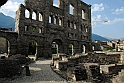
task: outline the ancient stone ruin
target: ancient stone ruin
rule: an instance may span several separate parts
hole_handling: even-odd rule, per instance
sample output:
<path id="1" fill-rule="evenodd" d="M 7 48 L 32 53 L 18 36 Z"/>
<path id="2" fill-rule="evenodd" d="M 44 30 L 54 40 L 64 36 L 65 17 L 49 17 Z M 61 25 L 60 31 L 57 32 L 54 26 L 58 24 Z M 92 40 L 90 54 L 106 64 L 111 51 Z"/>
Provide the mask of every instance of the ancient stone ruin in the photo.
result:
<path id="1" fill-rule="evenodd" d="M 98 43 L 93 43 L 91 37 L 92 30 L 91 25 L 91 5 L 89 5 L 80 0 L 28 0 L 24 0 L 24 4 L 19 4 L 19 8 L 16 12 L 15 25 L 15 32 L 0 30 L 0 37 L 7 38 L 5 39 L 9 42 L 7 46 L 8 46 L 8 51 L 7 53 L 9 56 L 18 54 L 21 55 L 25 55 L 26 58 L 29 55 L 34 55 L 37 60 L 40 57 L 48 58 L 52 58 L 53 62 L 52 62 L 51 66 L 54 71 L 59 74 L 64 78 L 72 82 L 86 80 L 97 83 L 106 83 L 105 80 L 109 83 L 113 81 L 115 81 L 112 83 L 117 83 L 118 80 L 113 80 L 114 76 L 117 79 L 123 77 L 122 73 L 124 72 L 124 64 L 123 66 L 124 59 L 122 55 L 118 54 L 111 54 L 92 52 L 95 51 L 100 50 L 100 45 L 96 44 Z M 23 66 L 17 63 L 22 61 L 21 60 L 16 58 L 13 62 L 14 65 L 17 65 L 14 67 L 17 71 L 13 74 L 19 74 L 20 72 L 20 67 L 17 66 L 19 66 Z M 1 57 L 0 63 L 3 67 L 5 70 L 7 67 L 7 72 L 11 71 L 11 67 L 2 65 L 6 62 L 5 57 Z M 58 5 L 53 2 L 58 1 Z M 27 72 L 27 75 L 30 75 L 30 72 Z M 0 71 L 1 75 L 5 75 L 1 72 Z M 26 65 L 25 68 L 29 69 Z M 10 60 L 7 60 L 8 64 Z M 11 64 L 11 59 L 10 62 Z"/>
<path id="2" fill-rule="evenodd" d="M 123 71 L 124 73 L 123 69 L 124 71 L 124 65 L 119 61 L 123 61 L 121 60 L 121 56 L 123 56 L 124 55 L 116 54 L 109 54 L 103 53 L 91 52 L 93 53 L 82 54 L 82 53 L 74 55 L 75 56 L 68 56 L 65 54 L 57 54 L 57 55 L 53 57 L 53 61 L 51 65 L 51 66 L 53 70 L 64 78 L 73 82 L 80 81 L 90 81 L 94 83 L 118 83 L 119 81 L 121 82 L 122 80 L 122 76 L 124 76 Z M 117 79 L 115 80 L 114 78 L 116 77 Z M 119 80 L 119 78 L 120 76 L 121 78 L 120 78 L 121 80 Z M 116 81 L 118 82 L 115 82 Z"/>
<path id="3" fill-rule="evenodd" d="M 27 56 L 29 55 L 33 55 L 37 58 L 36 59 L 39 57 L 51 58 L 53 53 L 64 53 L 69 55 L 73 55 L 77 53 L 84 53 L 92 51 L 92 47 L 91 32 L 91 6 L 79 0 L 58 0 L 58 6 L 57 6 L 54 4 L 55 0 L 25 0 L 24 3 L 19 5 L 19 9 L 16 11 L 15 26 L 15 30 L 13 33 L 12 31 L 0 30 L 0 37 L 5 38 L 7 43 L 7 55 L 9 56 L 18 54 Z M 53 49 L 56 48 L 56 50 Z"/>
<path id="4" fill-rule="evenodd" d="M 77 53 L 88 52 L 92 51 L 91 29 L 91 6 L 79 0 L 58 0 L 58 6 L 55 6 L 54 3 L 55 0 L 29 0 L 25 0 L 24 2 L 24 6 L 23 4 L 20 4 L 19 8 L 16 12 L 15 25 L 15 32 L 0 31 L 0 37 L 4 37 L 5 38 L 9 41 L 10 45 L 9 46 L 9 50 L 8 54 L 18 54 L 27 55 L 32 54 L 36 56 L 36 58 L 41 57 L 52 57 L 52 47 L 55 45 L 57 48 L 57 53 L 63 53 L 70 54 L 72 55 Z M 29 52 L 29 51 L 32 46 L 35 46 L 35 48 L 33 52 Z M 71 46 L 71 50 L 70 48 Z"/>

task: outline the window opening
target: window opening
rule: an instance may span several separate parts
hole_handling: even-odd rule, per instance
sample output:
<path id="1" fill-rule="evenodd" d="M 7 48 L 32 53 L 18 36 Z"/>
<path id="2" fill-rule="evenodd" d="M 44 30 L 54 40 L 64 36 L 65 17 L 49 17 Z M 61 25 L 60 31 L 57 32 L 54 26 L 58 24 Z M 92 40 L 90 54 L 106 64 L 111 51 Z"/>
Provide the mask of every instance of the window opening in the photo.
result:
<path id="1" fill-rule="evenodd" d="M 25 27 L 25 31 L 28 31 L 28 26 L 26 25 Z"/>
<path id="2" fill-rule="evenodd" d="M 74 15 L 74 6 L 71 4 L 70 3 L 69 10 L 71 15 Z"/>
<path id="3" fill-rule="evenodd" d="M 82 53 L 86 53 L 86 45 L 83 45 L 82 48 Z"/>
<path id="4" fill-rule="evenodd" d="M 82 19 L 85 19 L 85 13 L 83 9 L 82 12 Z"/>
<path id="5" fill-rule="evenodd" d="M 88 25 L 86 28 L 86 32 L 88 32 Z"/>
<path id="6" fill-rule="evenodd" d="M 32 32 L 35 32 L 36 31 L 36 27 L 32 27 Z"/>
<path id="7" fill-rule="evenodd" d="M 25 11 L 25 18 L 29 18 L 30 14 L 29 10 L 27 8 Z"/>
<path id="8" fill-rule="evenodd" d="M 59 20 L 59 24 L 61 27 L 62 23 L 62 18 L 60 18 Z"/>
<path id="9" fill-rule="evenodd" d="M 43 21 L 43 14 L 41 13 L 39 13 L 39 21 Z"/>
<path id="10" fill-rule="evenodd" d="M 74 29 L 78 28 L 77 27 L 76 22 L 74 25 Z"/>
<path id="11" fill-rule="evenodd" d="M 71 28 L 73 28 L 73 22 L 71 22 L 70 25 Z"/>
<path id="12" fill-rule="evenodd" d="M 72 55 L 74 55 L 74 47 L 71 43 L 69 46 L 69 53 L 70 57 Z"/>
<path id="13" fill-rule="evenodd" d="M 54 17 L 54 24 L 57 24 L 57 17 Z"/>
<path id="14" fill-rule="evenodd" d="M 53 6 L 58 7 L 59 7 L 59 0 L 53 0 Z"/>
<path id="15" fill-rule="evenodd" d="M 32 14 L 32 19 L 36 20 L 36 13 L 34 11 Z"/>
<path id="16" fill-rule="evenodd" d="M 49 23 L 52 23 L 52 16 L 49 16 Z"/>
<path id="17" fill-rule="evenodd" d="M 42 29 L 40 27 L 39 29 L 39 33 L 42 33 Z"/>
<path id="18" fill-rule="evenodd" d="M 70 21 L 68 19 L 67 26 L 68 27 L 70 27 Z"/>

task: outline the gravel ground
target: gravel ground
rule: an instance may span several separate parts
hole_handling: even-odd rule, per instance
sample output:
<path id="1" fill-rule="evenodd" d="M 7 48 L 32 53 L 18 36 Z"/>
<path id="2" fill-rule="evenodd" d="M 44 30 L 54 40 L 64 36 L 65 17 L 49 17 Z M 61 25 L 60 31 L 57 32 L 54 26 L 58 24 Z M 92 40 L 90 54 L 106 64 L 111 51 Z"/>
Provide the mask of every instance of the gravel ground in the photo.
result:
<path id="1" fill-rule="evenodd" d="M 50 66 L 51 60 L 46 60 L 42 59 L 37 61 L 33 63 L 32 63 L 29 65 L 31 76 L 27 76 L 25 75 L 25 71 L 24 69 L 21 76 L 16 76 L 12 78 L 7 79 L 9 78 L 4 78 L 0 79 L 0 83 L 67 83 L 67 81 L 62 78 L 54 72 L 52 70 Z"/>
<path id="2" fill-rule="evenodd" d="M 21 75 L 22 76 L 15 76 L 11 78 L 0 78 L 0 83 L 92 83 L 90 82 L 86 82 L 82 81 L 78 82 L 68 82 L 64 79 L 58 75 L 54 72 L 53 71 L 50 66 L 50 64 L 52 60 L 47 60 L 41 59 L 35 62 L 30 64 L 29 67 L 31 75 L 32 76 L 26 76 L 25 70 L 24 69 Z"/>

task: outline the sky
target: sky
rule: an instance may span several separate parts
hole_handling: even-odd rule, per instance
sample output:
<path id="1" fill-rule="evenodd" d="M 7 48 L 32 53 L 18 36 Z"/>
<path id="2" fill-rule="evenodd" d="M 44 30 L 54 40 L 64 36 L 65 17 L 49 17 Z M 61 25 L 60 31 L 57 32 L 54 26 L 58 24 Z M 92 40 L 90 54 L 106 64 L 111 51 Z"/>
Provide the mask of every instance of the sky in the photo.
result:
<path id="1" fill-rule="evenodd" d="M 92 9 L 91 10 L 92 14 L 91 12 L 92 22 L 92 33 L 100 35 L 104 37 L 115 39 L 117 39 L 124 38 L 124 0 L 81 0 L 84 2 L 88 4 L 90 4 Z M 24 0 L 8 0 L 8 2 L 0 8 L 0 12 L 4 13 L 5 15 L 10 16 L 14 18 L 15 18 L 15 13 L 18 8 L 19 4 L 24 3 Z M 104 22 L 104 20 L 106 20 L 109 22 Z"/>

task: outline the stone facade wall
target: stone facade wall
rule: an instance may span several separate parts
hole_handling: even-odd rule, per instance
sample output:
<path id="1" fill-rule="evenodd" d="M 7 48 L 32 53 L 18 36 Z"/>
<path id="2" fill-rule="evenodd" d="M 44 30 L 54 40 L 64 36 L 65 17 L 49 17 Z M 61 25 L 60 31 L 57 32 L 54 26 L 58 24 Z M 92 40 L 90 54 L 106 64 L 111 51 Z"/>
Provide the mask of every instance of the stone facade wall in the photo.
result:
<path id="1" fill-rule="evenodd" d="M 69 54 L 69 46 L 71 43 L 74 47 L 74 54 L 79 53 L 81 53 L 83 49 L 83 45 L 87 46 L 86 47 L 86 52 L 92 51 L 91 50 L 91 10 L 91 6 L 79 0 L 59 0 L 60 3 L 58 7 L 53 6 L 53 0 L 48 0 L 50 1 L 44 0 L 38 0 L 40 1 L 34 0 L 25 0 L 24 2 L 24 6 L 22 3 L 19 7 L 19 8 L 16 13 L 15 24 L 15 32 L 19 33 L 18 34 L 18 53 L 23 54 L 28 54 L 28 44 L 30 40 L 35 40 L 37 43 L 37 51 L 36 56 L 39 57 L 50 57 L 52 54 L 51 50 L 52 42 L 56 42 L 59 46 L 59 53 L 64 53 Z M 72 5 L 74 9 L 73 10 L 73 14 L 70 14 L 69 10 L 70 5 Z M 83 16 L 82 11 L 84 11 L 84 18 L 82 18 Z"/>

